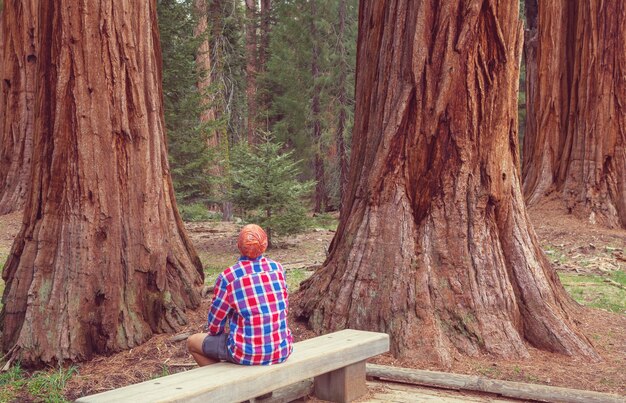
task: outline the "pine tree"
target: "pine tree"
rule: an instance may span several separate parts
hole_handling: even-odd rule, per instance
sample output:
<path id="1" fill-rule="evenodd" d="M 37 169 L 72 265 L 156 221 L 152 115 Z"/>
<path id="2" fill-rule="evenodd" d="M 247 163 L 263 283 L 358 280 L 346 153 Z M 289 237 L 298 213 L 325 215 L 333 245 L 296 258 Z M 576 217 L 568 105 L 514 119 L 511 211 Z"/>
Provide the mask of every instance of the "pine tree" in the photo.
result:
<path id="1" fill-rule="evenodd" d="M 272 133 L 294 151 L 294 157 L 304 160 L 304 174 L 306 178 L 314 178 L 316 170 L 325 172 L 323 178 L 325 185 L 324 195 L 331 200 L 324 203 L 339 207 L 340 189 L 340 144 L 336 141 L 340 126 L 343 122 L 342 138 L 348 138 L 351 130 L 354 100 L 354 78 L 357 1 L 345 0 L 344 31 L 339 30 L 340 0 L 317 0 L 313 18 L 311 3 L 283 1 L 274 1 L 272 11 L 274 24 L 270 37 L 270 54 L 266 73 L 258 76 L 259 96 L 269 99 L 265 110 L 260 111 Z M 323 169 L 315 163 L 316 155 L 325 155 Z M 317 52 L 315 80 L 312 65 L 314 48 Z M 311 36 L 312 26 L 317 34 Z M 311 104 L 315 101 L 320 107 Z M 313 137 L 312 132 L 320 133 Z"/>
<path id="2" fill-rule="evenodd" d="M 273 235 L 289 235 L 299 232 L 305 228 L 307 223 L 307 210 L 302 199 L 309 195 L 313 186 L 313 182 L 301 182 L 297 179 L 300 174 L 299 162 L 293 159 L 294 150 L 283 152 L 283 143 L 272 141 L 267 135 L 260 143 L 251 147 L 245 144 L 240 145 L 233 154 L 232 167 L 232 179 L 234 186 L 232 194 L 234 204 L 248 213 L 247 220 L 252 221 L 265 228 L 271 247 Z"/>

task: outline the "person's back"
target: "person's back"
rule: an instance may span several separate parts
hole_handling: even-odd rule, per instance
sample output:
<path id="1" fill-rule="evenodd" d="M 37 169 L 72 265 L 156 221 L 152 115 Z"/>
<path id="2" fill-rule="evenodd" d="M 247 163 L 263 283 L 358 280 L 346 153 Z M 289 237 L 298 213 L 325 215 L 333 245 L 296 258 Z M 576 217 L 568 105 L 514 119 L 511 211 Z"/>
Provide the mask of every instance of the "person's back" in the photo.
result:
<path id="1" fill-rule="evenodd" d="M 228 304 L 233 310 L 229 323 L 230 328 L 228 344 L 229 351 L 234 359 L 241 364 L 270 364 L 283 362 L 290 355 L 292 344 L 292 336 L 287 324 L 288 300 L 287 288 L 283 269 L 280 264 L 263 256 L 253 259 L 242 257 L 237 264 L 224 271 L 216 283 L 216 297 L 218 294 L 217 287 L 222 288 L 220 295 L 224 294 L 229 296 Z M 209 314 L 209 332 L 215 335 L 219 330 L 221 314 L 214 303 Z"/>
<path id="2" fill-rule="evenodd" d="M 201 333 L 190 336 L 188 340 L 188 349 L 200 366 L 207 365 L 224 360 L 246 365 L 264 365 L 280 363 L 286 360 L 292 351 L 292 336 L 287 324 L 288 306 L 288 294 L 284 270 L 280 264 L 262 255 L 267 247 L 267 238 L 265 232 L 258 226 L 251 224 L 243 228 L 238 239 L 238 247 L 242 255 L 237 263 L 220 274 L 216 280 L 214 295 L 208 316 L 208 335 Z M 224 333 L 227 320 L 229 324 L 229 333 Z"/>

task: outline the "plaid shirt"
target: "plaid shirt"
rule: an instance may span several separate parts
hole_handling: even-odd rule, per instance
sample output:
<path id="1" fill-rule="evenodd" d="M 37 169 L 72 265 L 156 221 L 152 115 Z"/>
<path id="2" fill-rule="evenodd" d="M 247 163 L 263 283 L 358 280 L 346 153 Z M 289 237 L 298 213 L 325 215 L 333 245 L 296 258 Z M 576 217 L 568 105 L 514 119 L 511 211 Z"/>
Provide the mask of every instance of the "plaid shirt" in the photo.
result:
<path id="1" fill-rule="evenodd" d="M 220 274 L 216 281 L 213 300 L 208 315 L 208 332 L 212 335 L 220 335 L 224 330 L 226 320 L 230 318 L 229 325 L 230 330 L 227 345 L 230 353 L 234 360 L 245 365 L 265 365 L 279 363 L 285 361 L 292 351 L 292 336 L 287 324 L 288 302 L 287 286 L 285 281 L 284 270 L 280 264 L 263 256 L 253 259 L 242 256 L 237 263 Z"/>

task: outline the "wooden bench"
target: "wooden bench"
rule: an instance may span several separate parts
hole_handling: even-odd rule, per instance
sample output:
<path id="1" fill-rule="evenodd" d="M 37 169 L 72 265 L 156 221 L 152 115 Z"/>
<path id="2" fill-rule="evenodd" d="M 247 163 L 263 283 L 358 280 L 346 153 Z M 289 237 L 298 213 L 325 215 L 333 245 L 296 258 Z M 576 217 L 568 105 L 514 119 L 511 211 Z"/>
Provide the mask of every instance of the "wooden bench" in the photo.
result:
<path id="1" fill-rule="evenodd" d="M 350 402 L 367 392 L 365 359 L 389 351 L 389 338 L 387 334 L 347 329 L 296 343 L 292 354 L 286 362 L 280 364 L 267 366 L 243 366 L 224 362 L 171 375 L 90 396 L 79 398 L 76 402 L 131 402 L 135 403 L 148 402 L 239 402 L 254 398 L 305 379 L 314 378 L 314 393 L 318 398 L 337 402 Z"/>

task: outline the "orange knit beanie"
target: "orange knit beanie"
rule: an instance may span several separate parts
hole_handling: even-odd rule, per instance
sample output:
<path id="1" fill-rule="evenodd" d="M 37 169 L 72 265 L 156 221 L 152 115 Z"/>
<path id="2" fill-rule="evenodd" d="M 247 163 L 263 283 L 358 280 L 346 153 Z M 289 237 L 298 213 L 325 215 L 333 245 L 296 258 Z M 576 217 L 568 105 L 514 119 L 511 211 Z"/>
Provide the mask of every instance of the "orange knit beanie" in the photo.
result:
<path id="1" fill-rule="evenodd" d="M 268 244 L 267 235 L 261 227 L 255 224 L 250 224 L 243 227 L 238 237 L 238 248 L 242 255 L 254 259 L 263 254 L 267 248 Z"/>

